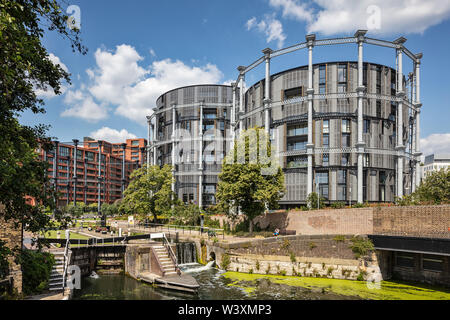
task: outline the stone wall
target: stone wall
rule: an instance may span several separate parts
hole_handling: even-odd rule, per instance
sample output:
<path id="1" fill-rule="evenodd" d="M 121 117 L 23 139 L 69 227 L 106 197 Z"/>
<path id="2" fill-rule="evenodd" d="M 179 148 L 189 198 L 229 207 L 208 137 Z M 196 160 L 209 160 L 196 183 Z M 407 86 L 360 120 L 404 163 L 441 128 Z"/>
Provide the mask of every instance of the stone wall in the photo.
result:
<path id="1" fill-rule="evenodd" d="M 374 234 L 396 235 L 407 236 L 413 236 L 437 238 L 450 238 L 450 205 L 440 205 L 438 206 L 421 206 L 399 207 L 385 207 L 373 208 L 373 230 Z"/>
<path id="2" fill-rule="evenodd" d="M 3 205 L 0 204 L 0 240 L 5 242 L 6 246 L 12 250 L 22 248 L 22 231 L 21 224 L 15 225 L 13 221 L 5 221 L 3 218 Z M 12 283 L 13 287 L 18 293 L 22 293 L 22 275 L 21 266 L 15 263 L 13 257 L 8 258 L 10 268 L 9 275 L 12 279 Z"/>
<path id="3" fill-rule="evenodd" d="M 375 253 L 360 259 L 356 258 L 350 247 L 352 243 L 349 236 L 345 241 L 335 235 L 326 235 L 324 236 L 290 236 L 253 240 L 231 244 L 219 243 L 214 244 L 208 243 L 207 247 L 209 256 L 213 253 L 219 266 L 223 266 L 225 254 L 229 256 L 230 262 L 226 270 L 248 273 L 309 276 L 316 277 L 324 277 L 340 279 L 357 279 L 361 274 L 365 279 L 382 278 Z"/>

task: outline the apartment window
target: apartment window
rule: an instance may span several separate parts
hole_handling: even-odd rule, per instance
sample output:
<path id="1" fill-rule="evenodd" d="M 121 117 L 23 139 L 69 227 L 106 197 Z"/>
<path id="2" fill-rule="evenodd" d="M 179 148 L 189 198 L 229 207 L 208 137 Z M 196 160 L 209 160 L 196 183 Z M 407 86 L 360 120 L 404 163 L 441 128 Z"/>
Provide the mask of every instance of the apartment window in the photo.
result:
<path id="1" fill-rule="evenodd" d="M 219 127 L 221 131 L 224 131 L 225 130 L 224 121 L 220 121 L 219 123 Z"/>
<path id="2" fill-rule="evenodd" d="M 329 120 L 323 120 L 323 133 L 329 133 Z"/>
<path id="3" fill-rule="evenodd" d="M 188 194 L 183 194 L 183 201 L 186 205 L 188 202 Z"/>
<path id="4" fill-rule="evenodd" d="M 363 67 L 363 86 L 366 86 L 367 88 L 367 72 L 368 74 L 367 64 L 364 64 Z"/>
<path id="5" fill-rule="evenodd" d="M 215 184 L 206 184 L 208 185 L 204 185 L 204 187 L 203 192 L 207 194 L 215 194 L 216 192 L 216 188 Z"/>
<path id="6" fill-rule="evenodd" d="M 306 140 L 304 141 L 292 141 L 288 142 L 287 148 L 288 146 L 288 151 L 301 150 L 307 149 L 306 148 L 307 141 Z"/>
<path id="7" fill-rule="evenodd" d="M 90 148 L 98 148 L 98 143 L 90 143 L 88 144 Z"/>
<path id="8" fill-rule="evenodd" d="M 363 120 L 363 133 L 370 133 L 370 120 Z"/>
<path id="9" fill-rule="evenodd" d="M 326 65 L 323 65 L 319 66 L 319 94 L 325 94 L 326 92 Z"/>
<path id="10" fill-rule="evenodd" d="M 342 132 L 345 133 L 350 133 L 351 131 L 350 132 L 351 124 L 351 120 L 349 119 L 342 119 Z"/>
<path id="11" fill-rule="evenodd" d="M 93 152 L 86 151 L 86 159 L 87 157 L 88 161 L 92 161 L 90 162 L 94 161 L 94 157 L 95 157 Z"/>
<path id="12" fill-rule="evenodd" d="M 323 134 L 323 147 L 329 147 L 329 134 L 327 133 L 328 134 Z"/>
<path id="13" fill-rule="evenodd" d="M 381 118 L 382 115 L 380 114 L 382 113 L 381 110 L 381 102 L 380 100 L 376 100 L 376 114 L 377 118 Z"/>
<path id="14" fill-rule="evenodd" d="M 287 158 L 287 167 L 290 168 L 294 168 L 307 167 L 307 156 L 292 156 Z"/>
<path id="15" fill-rule="evenodd" d="M 328 172 L 317 172 L 316 175 L 316 185 L 320 186 L 319 187 L 319 195 L 324 198 L 327 199 L 328 199 L 329 195 L 328 176 Z"/>
<path id="16" fill-rule="evenodd" d="M 364 154 L 364 165 L 365 167 L 369 167 L 370 165 L 370 154 Z"/>
<path id="17" fill-rule="evenodd" d="M 381 66 L 376 66 L 376 92 L 377 94 L 381 94 Z"/>
<path id="18" fill-rule="evenodd" d="M 337 184 L 338 182 L 337 191 L 337 200 L 346 200 L 346 195 L 347 175 L 347 171 L 345 170 L 338 170 L 337 175 Z"/>
<path id="19" fill-rule="evenodd" d="M 343 133 L 342 136 L 342 147 L 350 147 L 350 133 Z"/>
<path id="20" fill-rule="evenodd" d="M 328 166 L 329 164 L 329 154 L 323 154 L 323 158 L 322 163 L 323 166 Z"/>
<path id="21" fill-rule="evenodd" d="M 342 153 L 341 161 L 341 165 L 343 166 L 347 166 L 349 163 L 350 154 L 348 153 L 344 153 L 343 155 Z"/>
<path id="22" fill-rule="evenodd" d="M 59 155 L 64 157 L 68 157 L 70 154 L 70 150 L 69 148 L 60 146 L 59 149 Z"/>
<path id="23" fill-rule="evenodd" d="M 338 65 L 338 85 L 337 90 L 338 88 L 338 93 L 343 93 L 347 92 L 347 65 Z"/>
<path id="24" fill-rule="evenodd" d="M 308 128 L 307 123 L 303 124 L 291 126 L 288 126 L 287 134 L 288 136 L 292 136 L 307 135 L 308 133 Z"/>
<path id="25" fill-rule="evenodd" d="M 379 201 L 386 201 L 386 172 L 384 171 L 380 171 L 379 174 Z"/>
<path id="26" fill-rule="evenodd" d="M 297 97 L 301 97 L 303 95 L 303 91 L 302 87 L 295 87 L 297 88 L 293 88 L 285 90 L 284 91 L 284 98 L 285 100 L 290 99 Z"/>
<path id="27" fill-rule="evenodd" d="M 136 140 L 132 141 L 131 145 L 134 146 L 139 146 L 139 140 Z"/>

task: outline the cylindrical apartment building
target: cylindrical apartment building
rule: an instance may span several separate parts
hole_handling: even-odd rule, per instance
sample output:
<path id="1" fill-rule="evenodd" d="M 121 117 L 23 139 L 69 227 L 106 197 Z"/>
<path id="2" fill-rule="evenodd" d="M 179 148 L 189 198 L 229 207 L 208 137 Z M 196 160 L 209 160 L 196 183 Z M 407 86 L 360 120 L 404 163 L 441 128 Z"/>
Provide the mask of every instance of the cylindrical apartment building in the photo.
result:
<path id="1" fill-rule="evenodd" d="M 172 187 L 176 193 L 185 203 L 192 202 L 204 207 L 215 204 L 215 193 L 222 162 L 230 142 L 226 137 L 230 135 L 230 115 L 232 103 L 232 87 L 223 85 L 194 85 L 175 89 L 161 95 L 157 100 L 153 115 L 148 120 L 150 127 L 150 162 L 155 165 L 175 164 L 173 173 L 176 178 L 176 182 Z"/>
<path id="2" fill-rule="evenodd" d="M 314 98 L 312 102 L 312 142 L 315 151 L 312 157 L 313 181 L 313 190 L 326 199 L 332 201 L 357 202 L 357 165 L 358 157 L 356 146 L 358 139 L 357 94 L 357 84 L 358 63 L 354 61 L 320 63 L 313 65 L 313 81 Z M 396 132 L 396 118 L 398 103 L 383 98 L 396 96 L 396 71 L 390 67 L 371 63 L 363 63 L 363 84 L 369 97 L 363 101 L 363 139 L 366 150 L 374 151 L 363 155 L 363 201 L 375 202 L 382 201 L 393 201 L 395 193 L 395 173 L 396 158 L 393 154 L 397 147 Z M 279 202 L 287 207 L 305 203 L 307 195 L 307 177 L 308 157 L 307 153 L 308 135 L 308 66 L 303 66 L 271 75 L 270 84 L 271 107 L 269 111 L 269 124 L 273 145 L 277 146 L 281 165 L 285 173 L 286 196 Z M 241 118 L 244 122 L 244 128 L 265 127 L 265 117 L 264 104 L 265 78 L 249 88 L 245 94 L 245 112 Z M 407 145 L 409 138 L 409 110 L 403 108 L 403 145 Z M 408 166 L 404 166 L 405 174 L 409 174 Z"/>
<path id="3" fill-rule="evenodd" d="M 154 114 L 149 118 L 149 135 L 152 163 L 161 165 L 175 162 L 174 171 L 177 183 L 173 187 L 181 199 L 198 203 L 204 206 L 215 202 L 214 194 L 222 159 L 234 140 L 243 130 L 255 127 L 264 127 L 271 137 L 272 149 L 278 157 L 285 174 L 286 193 L 280 204 L 286 208 L 304 204 L 309 193 L 316 192 L 330 202 L 393 202 L 395 198 L 411 193 L 420 182 L 420 116 L 422 104 L 420 98 L 420 70 L 422 53 L 414 54 L 404 46 L 406 39 L 401 37 L 393 41 L 388 41 L 366 37 L 366 30 L 359 30 L 351 37 L 316 40 L 315 35 L 307 35 L 305 42 L 275 51 L 267 48 L 262 51 L 263 55 L 249 66 L 238 66 L 239 77 L 231 86 L 194 86 L 176 89 L 162 95 L 158 100 Z M 355 58 L 346 61 L 313 63 L 313 51 L 316 46 L 355 45 Z M 270 75 L 271 59 L 304 49 L 309 64 Z M 363 51 L 364 45 L 374 45 L 394 50 L 393 60 L 385 65 L 364 61 Z M 261 64 L 265 64 L 265 78 L 254 84 L 244 93 L 246 74 Z M 403 73 L 403 56 L 413 61 L 413 70 L 409 73 Z M 229 138 L 205 146 L 206 136 L 215 141 L 218 136 Z M 184 133 L 177 133 L 177 128 L 186 129 Z M 205 131 L 219 129 L 212 135 Z M 180 134 L 189 137 L 182 140 Z M 172 125 L 174 117 L 176 125 Z"/>

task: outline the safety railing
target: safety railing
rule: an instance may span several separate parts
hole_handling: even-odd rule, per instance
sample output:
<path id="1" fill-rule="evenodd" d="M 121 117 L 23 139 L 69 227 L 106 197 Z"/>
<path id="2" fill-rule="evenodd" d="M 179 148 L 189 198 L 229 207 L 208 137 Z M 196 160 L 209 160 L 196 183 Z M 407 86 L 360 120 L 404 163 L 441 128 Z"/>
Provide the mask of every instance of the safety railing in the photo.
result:
<path id="1" fill-rule="evenodd" d="M 225 234 L 225 230 L 223 229 L 207 227 L 195 226 L 191 226 L 183 225 L 185 226 L 175 225 L 164 224 L 150 223 L 140 223 L 134 226 L 128 225 L 128 228 L 132 228 L 139 229 L 152 232 L 152 230 L 160 232 L 166 231 L 169 232 L 171 231 L 176 232 L 183 234 L 194 234 L 198 233 L 201 234 L 205 233 L 209 236 L 220 236 L 224 239 Z"/>

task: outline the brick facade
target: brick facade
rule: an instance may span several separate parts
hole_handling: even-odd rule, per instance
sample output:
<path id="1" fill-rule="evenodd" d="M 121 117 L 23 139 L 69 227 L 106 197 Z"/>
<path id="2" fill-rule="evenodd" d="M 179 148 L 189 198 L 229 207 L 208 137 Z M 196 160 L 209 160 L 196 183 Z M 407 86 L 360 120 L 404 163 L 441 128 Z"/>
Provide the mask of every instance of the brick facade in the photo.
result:
<path id="1" fill-rule="evenodd" d="M 434 238 L 450 238 L 450 205 L 441 205 L 437 206 L 421 206 L 399 207 L 385 207 L 373 208 L 373 228 L 374 234 L 409 236 L 429 237 Z"/>

